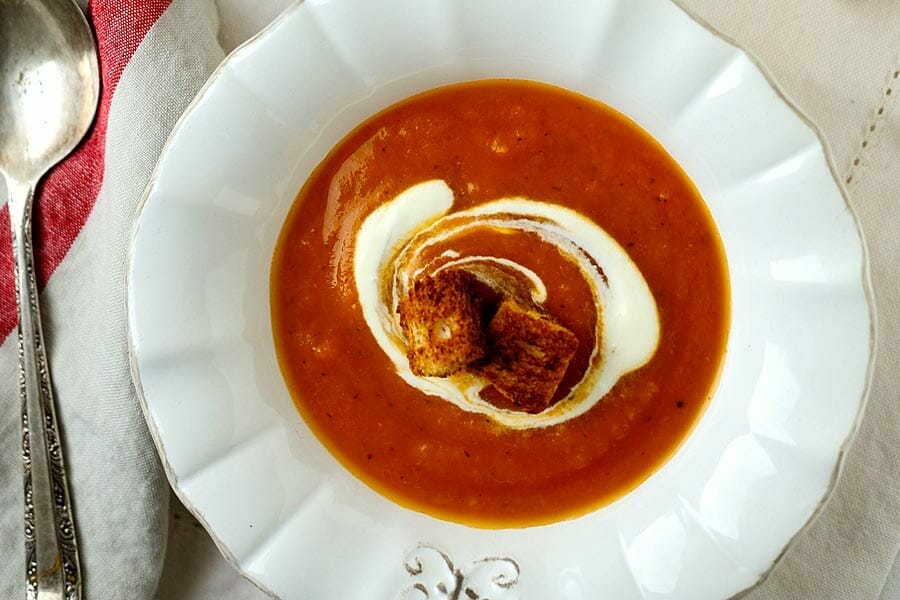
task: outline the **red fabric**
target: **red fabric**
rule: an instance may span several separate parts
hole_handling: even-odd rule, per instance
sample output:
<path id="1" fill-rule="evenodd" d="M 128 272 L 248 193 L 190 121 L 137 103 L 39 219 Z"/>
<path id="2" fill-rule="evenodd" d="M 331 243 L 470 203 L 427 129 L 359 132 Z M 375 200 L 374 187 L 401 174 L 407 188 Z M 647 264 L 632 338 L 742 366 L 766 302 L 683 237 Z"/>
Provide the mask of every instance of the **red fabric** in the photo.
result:
<path id="1" fill-rule="evenodd" d="M 52 169 L 42 182 L 34 208 L 34 238 L 39 286 L 42 290 L 46 282 L 63 259 L 83 226 L 96 200 L 103 180 L 105 143 L 110 103 L 121 75 L 143 38 L 172 0 L 90 0 L 88 14 L 94 28 L 99 50 L 101 81 L 101 97 L 96 121 L 82 144 L 66 159 Z M 16 326 L 17 320 L 8 207 L 4 206 L 0 215 L 0 340 L 4 340 Z"/>

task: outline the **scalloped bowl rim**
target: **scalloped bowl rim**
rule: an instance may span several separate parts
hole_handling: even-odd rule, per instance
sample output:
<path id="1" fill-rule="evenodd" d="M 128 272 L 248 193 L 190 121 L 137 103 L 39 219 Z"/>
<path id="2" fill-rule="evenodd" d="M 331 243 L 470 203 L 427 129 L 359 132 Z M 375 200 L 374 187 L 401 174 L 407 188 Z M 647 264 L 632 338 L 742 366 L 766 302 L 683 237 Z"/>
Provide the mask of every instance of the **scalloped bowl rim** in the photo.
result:
<path id="1" fill-rule="evenodd" d="M 231 53 L 215 71 L 176 123 L 161 153 L 161 157 L 138 207 L 134 231 L 128 257 L 128 268 L 126 277 L 128 313 L 127 321 L 131 368 L 139 401 L 171 486 L 181 501 L 194 515 L 207 531 L 229 563 L 264 592 L 275 595 L 268 585 L 244 567 L 206 519 L 203 512 L 195 506 L 179 485 L 179 477 L 169 461 L 163 440 L 165 436 L 159 429 L 145 394 L 141 376 L 139 351 L 136 347 L 135 323 L 132 308 L 134 300 L 132 292 L 135 248 L 143 211 L 155 191 L 161 171 L 174 141 L 185 132 L 185 124 L 210 95 L 214 93 L 223 73 L 233 64 L 266 43 L 269 37 L 306 6 L 298 1 L 263 30 Z M 736 49 L 739 54 L 749 59 L 779 97 L 779 101 L 792 111 L 815 135 L 824 153 L 826 163 L 832 179 L 854 224 L 861 248 L 861 282 L 869 321 L 868 352 L 861 395 L 852 422 L 835 458 L 830 478 L 817 504 L 800 529 L 794 532 L 768 566 L 754 582 L 733 593 L 739 596 L 761 583 L 798 536 L 813 522 L 833 490 L 842 467 L 846 450 L 854 437 L 867 400 L 875 354 L 875 312 L 872 297 L 866 245 L 855 214 L 847 198 L 846 191 L 836 172 L 831 155 L 821 133 L 781 91 L 770 75 L 753 55 L 685 10 L 690 17 L 717 37 Z"/>

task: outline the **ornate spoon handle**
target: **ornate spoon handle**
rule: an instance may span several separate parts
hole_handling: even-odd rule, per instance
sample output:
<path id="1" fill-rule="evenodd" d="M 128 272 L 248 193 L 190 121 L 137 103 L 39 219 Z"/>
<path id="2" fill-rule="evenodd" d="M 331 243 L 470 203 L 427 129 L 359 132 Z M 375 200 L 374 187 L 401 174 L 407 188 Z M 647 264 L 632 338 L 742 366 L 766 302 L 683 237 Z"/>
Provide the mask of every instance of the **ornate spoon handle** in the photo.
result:
<path id="1" fill-rule="evenodd" d="M 31 240 L 31 208 L 34 191 L 34 184 L 23 184 L 7 178 L 13 246 L 19 323 L 18 329 L 19 382 L 22 405 L 22 445 L 24 465 L 26 575 L 28 600 L 81 600 L 81 575 L 62 449 L 42 332 Z"/>

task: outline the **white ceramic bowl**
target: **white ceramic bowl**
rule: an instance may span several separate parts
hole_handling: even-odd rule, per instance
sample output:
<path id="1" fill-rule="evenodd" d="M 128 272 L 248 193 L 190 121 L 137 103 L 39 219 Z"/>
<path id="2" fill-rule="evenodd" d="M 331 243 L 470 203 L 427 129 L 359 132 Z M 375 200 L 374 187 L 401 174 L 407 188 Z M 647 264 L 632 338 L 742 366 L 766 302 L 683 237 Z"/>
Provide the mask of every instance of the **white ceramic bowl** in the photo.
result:
<path id="1" fill-rule="evenodd" d="M 780 97 L 748 56 L 696 23 L 673 4 L 657 0 L 380 0 L 310 0 L 295 7 L 226 61 L 176 127 L 161 158 L 135 230 L 128 282 L 128 310 L 134 374 L 147 417 L 173 487 L 235 565 L 258 586 L 284 599 L 462 598 L 599 599 L 728 597 L 757 583 L 828 494 L 863 402 L 871 350 L 871 322 L 864 251 L 855 223 L 815 131 Z M 574 520 L 541 527 L 493 531 L 468 528 L 401 508 L 356 480 L 321 446 L 298 415 L 279 373 L 270 330 L 268 276 L 273 248 L 285 214 L 307 175 L 337 141 L 366 117 L 404 97 L 442 84 L 490 77 L 515 77 L 545 81 L 600 99 L 633 118 L 659 140 L 689 173 L 710 206 L 726 247 L 732 285 L 733 319 L 722 378 L 708 409 L 678 453 L 645 483 L 613 504 Z"/>

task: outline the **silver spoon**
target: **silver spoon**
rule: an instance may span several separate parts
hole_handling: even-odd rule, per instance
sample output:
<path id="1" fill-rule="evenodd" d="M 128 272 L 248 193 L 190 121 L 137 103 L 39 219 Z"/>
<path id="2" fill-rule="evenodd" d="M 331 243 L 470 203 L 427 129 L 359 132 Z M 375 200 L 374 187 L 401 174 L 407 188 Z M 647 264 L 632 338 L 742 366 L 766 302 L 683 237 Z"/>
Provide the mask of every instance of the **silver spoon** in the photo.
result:
<path id="1" fill-rule="evenodd" d="M 5 178 L 12 231 L 18 308 L 19 378 L 22 406 L 25 509 L 26 598 L 30 600 L 79 600 L 82 581 L 62 449 L 41 326 L 31 240 L 32 201 L 37 184 L 48 169 L 70 153 L 89 128 L 97 108 L 99 85 L 97 52 L 92 32 L 80 8 L 71 0 L 0 0 L 0 174 Z"/>

